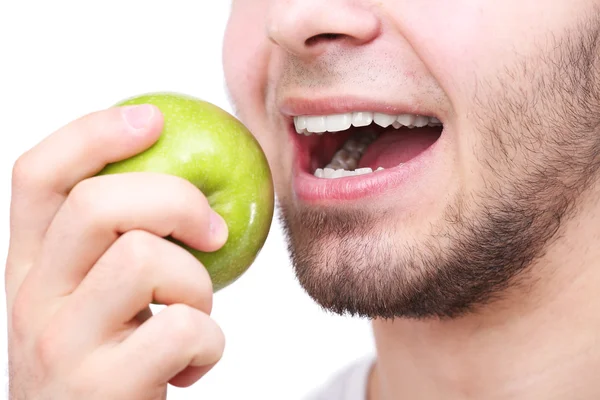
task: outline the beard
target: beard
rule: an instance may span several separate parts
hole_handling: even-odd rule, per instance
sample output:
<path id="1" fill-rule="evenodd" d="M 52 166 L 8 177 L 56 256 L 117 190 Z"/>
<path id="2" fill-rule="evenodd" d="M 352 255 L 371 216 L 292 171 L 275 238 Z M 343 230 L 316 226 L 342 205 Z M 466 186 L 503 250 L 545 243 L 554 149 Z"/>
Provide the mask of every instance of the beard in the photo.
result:
<path id="1" fill-rule="evenodd" d="M 474 131 L 479 135 L 475 151 L 481 176 L 479 191 L 456 195 L 446 208 L 441 223 L 433 224 L 427 234 L 407 241 L 402 226 L 392 225 L 394 210 L 378 213 L 349 210 L 326 211 L 296 204 L 284 195 L 279 200 L 280 214 L 297 278 L 309 295 L 327 311 L 370 318 L 455 318 L 472 312 L 502 297 L 511 288 L 527 290 L 533 275 L 525 273 L 560 234 L 561 228 L 577 211 L 581 195 L 597 178 L 600 162 L 600 21 L 589 21 L 548 42 L 547 47 L 498 69 L 503 72 L 492 80 L 478 79 L 470 121 L 477 121 Z"/>

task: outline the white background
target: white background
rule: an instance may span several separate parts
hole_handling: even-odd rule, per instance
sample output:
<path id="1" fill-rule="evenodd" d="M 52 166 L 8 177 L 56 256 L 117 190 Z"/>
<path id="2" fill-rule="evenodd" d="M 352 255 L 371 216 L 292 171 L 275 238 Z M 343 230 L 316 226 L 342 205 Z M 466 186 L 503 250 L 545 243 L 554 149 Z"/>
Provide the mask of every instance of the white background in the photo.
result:
<path id="1" fill-rule="evenodd" d="M 10 176 L 12 164 L 18 155 L 67 122 L 91 111 L 107 107 L 126 97 L 144 92 L 160 90 L 178 91 L 201 97 L 231 111 L 225 95 L 221 63 L 221 41 L 230 3 L 224 0 L 161 0 L 80 1 L 60 0 L 14 1 L 0 0 L 0 108 L 1 146 L 0 239 L 2 255 L 5 260 L 9 231 Z M 329 315 L 316 307 L 295 281 L 287 255 L 279 224 L 276 220 L 266 246 L 249 272 L 234 285 L 217 294 L 213 316 L 221 324 L 227 339 L 226 353 L 219 365 L 196 385 L 187 389 L 171 389 L 169 399 L 299 399 L 343 365 L 372 350 L 371 332 L 367 322 Z M 2 296 L 2 389 L 0 397 L 6 396 L 7 369 L 4 296 Z"/>

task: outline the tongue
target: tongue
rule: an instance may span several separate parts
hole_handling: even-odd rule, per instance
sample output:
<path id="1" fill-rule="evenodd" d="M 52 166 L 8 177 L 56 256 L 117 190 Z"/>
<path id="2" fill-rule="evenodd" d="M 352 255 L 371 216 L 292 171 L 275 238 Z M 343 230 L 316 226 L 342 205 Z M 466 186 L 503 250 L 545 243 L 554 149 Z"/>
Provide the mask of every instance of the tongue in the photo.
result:
<path id="1" fill-rule="evenodd" d="M 426 128 L 403 129 L 399 130 L 393 129 L 383 133 L 369 146 L 359 162 L 359 168 L 369 167 L 374 170 L 379 167 L 390 168 L 409 161 L 417 156 L 433 144 L 440 137 L 440 128 Z"/>

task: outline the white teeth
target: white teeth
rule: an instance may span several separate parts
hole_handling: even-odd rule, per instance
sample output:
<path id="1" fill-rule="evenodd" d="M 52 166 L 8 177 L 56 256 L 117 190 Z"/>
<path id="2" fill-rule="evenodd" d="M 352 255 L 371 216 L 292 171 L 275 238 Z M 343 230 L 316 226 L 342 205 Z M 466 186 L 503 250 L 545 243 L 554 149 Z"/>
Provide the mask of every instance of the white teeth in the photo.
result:
<path id="1" fill-rule="evenodd" d="M 441 126 L 442 126 L 442 124 L 440 120 L 434 117 L 430 117 L 428 126 L 434 127 Z"/>
<path id="2" fill-rule="evenodd" d="M 427 117 L 421 116 L 417 116 L 415 117 L 414 126 L 417 127 L 422 127 L 426 126 L 429 122 L 429 118 Z"/>
<path id="3" fill-rule="evenodd" d="M 323 169 L 319 168 L 314 172 L 314 176 L 318 178 L 329 179 L 334 179 L 355 176 L 367 174 L 374 172 L 371 168 L 361 168 L 353 171 L 349 171 L 344 169 L 339 169 L 325 168 Z M 383 170 L 385 168 L 380 167 L 375 170 L 375 172 L 379 171 Z"/>
<path id="4" fill-rule="evenodd" d="M 369 112 L 355 112 L 353 113 L 352 114 L 352 125 L 356 127 L 361 127 L 370 125 L 373 121 L 373 113 Z"/>
<path id="5" fill-rule="evenodd" d="M 409 126 L 414 124 L 414 121 L 416 117 L 415 115 L 407 114 L 402 114 L 397 117 L 397 121 L 401 124 L 405 126 Z"/>
<path id="6" fill-rule="evenodd" d="M 354 171 L 356 174 L 357 175 L 361 175 L 371 173 L 374 171 L 370 168 L 360 168 Z"/>
<path id="7" fill-rule="evenodd" d="M 321 133 L 326 131 L 326 116 L 307 116 L 306 119 L 306 128 L 308 132 L 317 133 Z"/>
<path id="8" fill-rule="evenodd" d="M 348 130 L 351 126 L 358 127 L 366 127 L 374 123 L 385 128 L 391 126 L 398 129 L 404 126 L 409 128 L 429 126 L 441 126 L 442 124 L 440 120 L 436 118 L 410 114 L 393 115 L 361 111 L 349 113 L 324 116 L 298 116 L 294 117 L 294 124 L 297 133 L 306 135 L 310 135 L 314 133 L 321 134 L 325 132 L 338 132 Z"/>
<path id="9" fill-rule="evenodd" d="M 376 124 L 386 128 L 392 124 L 397 118 L 396 116 L 380 113 L 374 113 L 373 120 Z"/>
<path id="10" fill-rule="evenodd" d="M 340 178 L 346 176 L 345 171 L 347 170 L 341 169 L 337 170 L 333 170 L 335 171 L 331 174 L 330 173 L 330 178 Z M 348 172 L 350 172 L 349 170 Z"/>
<path id="11" fill-rule="evenodd" d="M 344 114 L 332 115 L 326 117 L 326 130 L 329 132 L 334 132 L 343 131 L 349 129 L 352 123 L 352 113 L 348 113 Z"/>
<path id="12" fill-rule="evenodd" d="M 297 133 L 303 133 L 306 129 L 306 117 L 304 116 L 299 116 L 294 118 L 294 123 Z"/>

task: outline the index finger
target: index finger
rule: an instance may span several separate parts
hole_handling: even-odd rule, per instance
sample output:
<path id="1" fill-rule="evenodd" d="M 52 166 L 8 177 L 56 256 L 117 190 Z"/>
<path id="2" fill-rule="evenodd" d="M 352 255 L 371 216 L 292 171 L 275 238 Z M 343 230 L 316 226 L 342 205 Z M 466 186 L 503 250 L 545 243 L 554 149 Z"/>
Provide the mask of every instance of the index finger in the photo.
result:
<path id="1" fill-rule="evenodd" d="M 163 127 L 163 119 L 159 109 L 152 105 L 117 107 L 91 113 L 68 124 L 51 135 L 20 157 L 13 168 L 11 215 L 11 232 L 9 250 L 9 258 L 6 269 L 7 294 L 9 301 L 27 273 L 26 265 L 30 264 L 39 251 L 43 237 L 52 219 L 70 191 L 79 181 L 96 174 L 107 164 L 128 158 L 148 148 L 158 139 Z"/>

